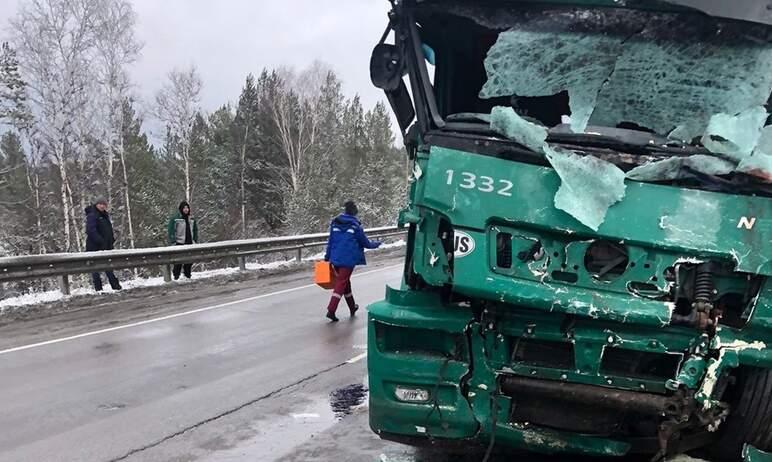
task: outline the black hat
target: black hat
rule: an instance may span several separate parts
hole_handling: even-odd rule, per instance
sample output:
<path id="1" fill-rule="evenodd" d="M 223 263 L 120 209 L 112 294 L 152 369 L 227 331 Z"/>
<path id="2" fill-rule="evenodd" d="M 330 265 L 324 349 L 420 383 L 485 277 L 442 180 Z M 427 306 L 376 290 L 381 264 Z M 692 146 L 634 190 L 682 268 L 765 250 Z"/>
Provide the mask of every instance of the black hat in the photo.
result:
<path id="1" fill-rule="evenodd" d="M 356 205 L 353 201 L 347 201 L 344 205 L 344 209 L 346 214 L 353 216 L 356 216 L 358 213 L 358 209 Z"/>

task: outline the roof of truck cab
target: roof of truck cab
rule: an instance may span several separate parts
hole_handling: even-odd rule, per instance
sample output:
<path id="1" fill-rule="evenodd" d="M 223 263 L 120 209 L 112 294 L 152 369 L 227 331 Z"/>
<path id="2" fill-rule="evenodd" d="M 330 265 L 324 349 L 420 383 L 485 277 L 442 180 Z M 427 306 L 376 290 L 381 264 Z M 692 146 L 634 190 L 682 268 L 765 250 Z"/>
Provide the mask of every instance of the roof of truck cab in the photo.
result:
<path id="1" fill-rule="evenodd" d="M 772 25 L 772 0 L 735 0 L 731 1 L 725 0 L 412 0 L 419 4 L 437 4 L 454 2 L 459 3 L 467 3 L 475 5 L 508 4 L 516 3 L 547 4 L 573 6 L 585 6 L 612 7 L 621 8 L 678 10 L 687 9 L 699 11 L 708 15 L 723 18 Z"/>

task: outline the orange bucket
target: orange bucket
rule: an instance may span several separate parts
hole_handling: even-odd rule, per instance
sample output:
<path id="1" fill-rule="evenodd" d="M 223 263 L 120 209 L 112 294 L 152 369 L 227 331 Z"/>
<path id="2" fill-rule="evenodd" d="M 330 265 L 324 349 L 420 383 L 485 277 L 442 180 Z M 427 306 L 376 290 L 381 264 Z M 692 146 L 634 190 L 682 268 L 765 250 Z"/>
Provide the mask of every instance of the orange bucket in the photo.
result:
<path id="1" fill-rule="evenodd" d="M 334 288 L 335 280 L 334 272 L 331 263 L 324 261 L 319 261 L 315 263 L 314 279 L 314 283 L 324 289 L 330 290 Z"/>

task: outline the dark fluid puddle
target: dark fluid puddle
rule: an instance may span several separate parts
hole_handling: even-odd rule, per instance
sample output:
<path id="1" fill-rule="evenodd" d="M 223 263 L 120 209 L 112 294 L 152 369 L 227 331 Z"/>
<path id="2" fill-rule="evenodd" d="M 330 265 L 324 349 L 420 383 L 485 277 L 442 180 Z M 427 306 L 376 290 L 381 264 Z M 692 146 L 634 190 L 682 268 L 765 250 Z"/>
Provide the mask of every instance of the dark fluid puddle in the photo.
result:
<path id="1" fill-rule="evenodd" d="M 351 414 L 353 409 L 363 403 L 367 397 L 368 389 L 362 384 L 353 384 L 333 391 L 330 395 L 330 405 L 334 414 L 336 419 L 341 419 Z"/>

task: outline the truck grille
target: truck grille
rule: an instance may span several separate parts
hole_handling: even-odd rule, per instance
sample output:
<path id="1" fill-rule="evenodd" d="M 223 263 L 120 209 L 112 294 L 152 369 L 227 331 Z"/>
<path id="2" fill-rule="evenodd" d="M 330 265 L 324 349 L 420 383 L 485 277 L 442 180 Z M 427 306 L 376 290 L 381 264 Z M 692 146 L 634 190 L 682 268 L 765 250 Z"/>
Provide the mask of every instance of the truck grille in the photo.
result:
<path id="1" fill-rule="evenodd" d="M 617 348 L 606 348 L 602 358 L 601 367 L 602 374 L 649 380 L 672 379 L 677 375 L 683 355 L 679 354 L 666 354 L 628 350 Z"/>
<path id="2" fill-rule="evenodd" d="M 514 363 L 526 364 L 531 366 L 564 369 L 575 369 L 574 348 L 573 343 L 563 342 L 545 341 L 520 337 L 513 340 L 511 357 Z"/>

